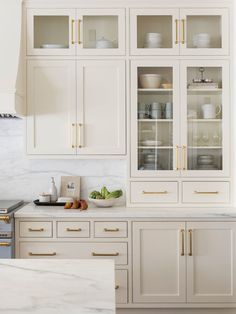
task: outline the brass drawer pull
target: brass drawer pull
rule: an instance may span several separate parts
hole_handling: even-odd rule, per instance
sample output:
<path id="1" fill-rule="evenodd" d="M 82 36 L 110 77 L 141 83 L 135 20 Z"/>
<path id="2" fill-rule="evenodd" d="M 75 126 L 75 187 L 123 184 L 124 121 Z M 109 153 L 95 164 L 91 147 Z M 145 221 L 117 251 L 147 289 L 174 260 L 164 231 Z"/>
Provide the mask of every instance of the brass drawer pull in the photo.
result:
<path id="1" fill-rule="evenodd" d="M 5 215 L 6 216 L 0 216 L 0 221 L 4 221 L 6 223 L 10 223 L 10 217 Z"/>
<path id="2" fill-rule="evenodd" d="M 165 190 L 166 191 L 149 191 L 151 192 L 146 191 L 142 191 L 142 194 L 147 195 L 162 195 L 167 194 L 169 193 Z"/>
<path id="3" fill-rule="evenodd" d="M 83 125 L 82 123 L 78 123 L 77 126 L 77 133 L 78 143 L 78 147 L 81 148 L 83 147 Z"/>
<path id="4" fill-rule="evenodd" d="M 187 170 L 187 146 L 183 145 L 182 150 L 183 148 L 183 166 L 182 170 Z"/>
<path id="5" fill-rule="evenodd" d="M 117 228 L 112 229 L 106 228 L 104 228 L 104 231 L 107 232 L 117 232 L 121 229 Z"/>
<path id="6" fill-rule="evenodd" d="M 185 21 L 186 20 L 182 19 L 182 44 L 185 44 Z"/>
<path id="7" fill-rule="evenodd" d="M 183 229 L 181 229 L 182 244 L 181 252 L 181 256 L 184 256 L 185 254 L 185 230 Z"/>
<path id="8" fill-rule="evenodd" d="M 178 19 L 175 20 L 176 28 L 176 35 L 175 44 L 178 44 L 179 43 L 178 34 Z"/>
<path id="9" fill-rule="evenodd" d="M 11 243 L 9 242 L 0 242 L 0 247 L 7 247 L 11 246 Z"/>
<path id="10" fill-rule="evenodd" d="M 177 171 L 182 169 L 180 167 L 179 164 L 179 148 L 180 148 L 177 144 L 176 146 L 176 169 Z"/>
<path id="11" fill-rule="evenodd" d="M 81 228 L 77 228 L 73 229 L 69 228 L 66 228 L 66 231 L 71 232 L 80 232 L 83 230 Z"/>
<path id="12" fill-rule="evenodd" d="M 195 194 L 208 195 L 215 195 L 219 194 L 219 191 L 194 191 Z"/>
<path id="13" fill-rule="evenodd" d="M 56 256 L 56 252 L 48 253 L 35 253 L 29 252 L 29 254 L 28 252 L 29 256 Z"/>
<path id="14" fill-rule="evenodd" d="M 44 230 L 44 228 L 35 229 L 31 228 L 28 228 L 28 231 L 33 232 L 43 232 Z"/>
<path id="15" fill-rule="evenodd" d="M 78 44 L 82 44 L 81 37 L 81 31 L 80 27 L 82 20 L 78 19 Z"/>
<path id="16" fill-rule="evenodd" d="M 71 44 L 75 44 L 74 35 L 74 29 L 75 21 L 76 20 L 72 19 L 71 24 Z"/>
<path id="17" fill-rule="evenodd" d="M 75 145 L 76 138 L 76 134 L 75 136 L 76 131 L 75 127 L 76 127 L 75 123 L 72 123 L 72 136 L 71 134 L 72 142 L 71 147 L 74 148 L 76 148 L 76 143 Z"/>
<path id="18" fill-rule="evenodd" d="M 115 290 L 118 290 L 120 288 L 119 285 L 116 285 L 115 288 Z"/>
<path id="19" fill-rule="evenodd" d="M 192 244 L 192 236 L 193 230 L 191 229 L 189 229 L 189 250 L 190 248 L 189 253 L 188 255 L 191 256 L 193 255 Z"/>
<path id="20" fill-rule="evenodd" d="M 92 252 L 92 256 L 119 256 L 119 253 L 118 252 L 114 253 L 100 253 Z"/>

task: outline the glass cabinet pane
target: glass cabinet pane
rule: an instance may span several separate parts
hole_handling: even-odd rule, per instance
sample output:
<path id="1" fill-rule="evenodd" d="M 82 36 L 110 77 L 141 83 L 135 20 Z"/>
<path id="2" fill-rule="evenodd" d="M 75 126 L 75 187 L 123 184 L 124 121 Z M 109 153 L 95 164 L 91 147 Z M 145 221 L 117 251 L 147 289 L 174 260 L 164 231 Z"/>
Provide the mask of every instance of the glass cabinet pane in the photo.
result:
<path id="1" fill-rule="evenodd" d="M 138 15 L 137 18 L 137 48 L 144 48 L 148 49 L 153 48 L 172 48 L 173 44 L 172 37 L 172 15 L 162 15 L 164 16 L 158 15 Z"/>
<path id="2" fill-rule="evenodd" d="M 222 67 L 187 67 L 187 79 L 188 83 L 187 90 L 187 116 L 188 120 L 187 127 L 188 128 L 187 145 L 188 149 L 187 154 L 188 158 L 187 159 L 188 170 L 222 170 L 222 154 L 223 150 L 222 139 L 222 71 Z"/>
<path id="3" fill-rule="evenodd" d="M 42 15 L 38 16 L 34 16 L 34 48 L 49 49 L 62 49 L 69 48 L 69 16 L 55 16 Z"/>
<path id="4" fill-rule="evenodd" d="M 119 48 L 118 37 L 118 16 L 103 16 L 87 15 L 83 17 L 83 47 L 91 49 L 104 49 Z"/>
<path id="5" fill-rule="evenodd" d="M 172 67 L 137 67 L 138 86 L 137 97 L 138 101 L 137 106 L 137 126 L 138 134 L 137 141 L 138 170 L 147 171 L 154 170 L 158 171 L 165 170 L 173 170 L 173 82 L 173 71 Z"/>
<path id="6" fill-rule="evenodd" d="M 221 16 L 213 15 L 190 15 L 186 17 L 187 29 L 187 48 L 222 48 L 222 32 L 221 34 L 222 26 L 222 21 Z"/>

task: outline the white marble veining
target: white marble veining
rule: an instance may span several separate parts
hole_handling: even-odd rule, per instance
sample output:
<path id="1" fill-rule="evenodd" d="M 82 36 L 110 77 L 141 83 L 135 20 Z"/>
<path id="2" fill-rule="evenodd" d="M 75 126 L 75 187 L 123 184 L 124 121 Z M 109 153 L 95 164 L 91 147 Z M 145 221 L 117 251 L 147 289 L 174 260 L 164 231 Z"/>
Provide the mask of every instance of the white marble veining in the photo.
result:
<path id="1" fill-rule="evenodd" d="M 37 206 L 31 203 L 18 210 L 15 214 L 15 218 L 42 218 L 46 217 L 49 218 L 80 218 L 158 218 L 163 219 L 172 218 L 191 219 L 196 218 L 229 219 L 236 218 L 236 208 L 167 208 L 136 208 L 118 207 L 106 208 L 108 209 L 89 207 L 87 211 L 72 210 L 64 209 L 63 207 L 47 206 Z"/>
<path id="2" fill-rule="evenodd" d="M 58 260 L 36 259 L 34 260 L 15 259 L 11 260 L 0 260 L 0 289 L 1 293 L 0 312 L 2 314 L 94 314 L 98 313 L 103 314 L 115 314 L 115 297 L 114 262 L 111 260 Z"/>
<path id="3" fill-rule="evenodd" d="M 0 199 L 22 199 L 26 201 L 31 201 L 37 198 L 39 193 L 44 191 L 48 191 L 50 183 L 50 177 L 54 175 L 58 190 L 61 176 L 72 175 L 76 175 L 81 176 L 81 197 L 86 199 L 90 190 L 99 189 L 104 185 L 112 189 L 116 189 L 121 188 L 125 191 L 126 173 L 126 160 L 103 160 L 47 159 L 30 159 L 25 155 L 24 140 L 24 125 L 25 121 L 22 119 L 0 119 Z M 120 201 L 120 205 L 124 204 L 125 196 Z"/>

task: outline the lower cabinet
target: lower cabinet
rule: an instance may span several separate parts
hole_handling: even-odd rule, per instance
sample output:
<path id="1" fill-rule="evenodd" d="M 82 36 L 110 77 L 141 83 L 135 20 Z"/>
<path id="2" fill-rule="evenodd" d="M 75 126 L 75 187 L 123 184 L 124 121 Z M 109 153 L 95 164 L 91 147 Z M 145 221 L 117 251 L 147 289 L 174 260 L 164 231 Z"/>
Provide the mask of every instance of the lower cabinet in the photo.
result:
<path id="1" fill-rule="evenodd" d="M 133 268 L 133 301 L 136 303 L 159 303 L 174 302 L 203 303 L 223 303 L 236 302 L 236 278 L 235 274 L 236 252 L 236 222 L 190 222 L 186 223 L 182 222 L 133 222 L 133 255 L 134 259 Z"/>

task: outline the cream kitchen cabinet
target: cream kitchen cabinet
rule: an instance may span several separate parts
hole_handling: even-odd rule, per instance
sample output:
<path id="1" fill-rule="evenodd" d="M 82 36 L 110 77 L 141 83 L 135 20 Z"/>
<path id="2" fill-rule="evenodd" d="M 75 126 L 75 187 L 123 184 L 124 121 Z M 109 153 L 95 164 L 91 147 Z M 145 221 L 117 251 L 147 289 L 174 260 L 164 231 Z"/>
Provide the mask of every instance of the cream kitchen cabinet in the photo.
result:
<path id="1" fill-rule="evenodd" d="M 82 60 L 78 61 L 70 60 L 29 60 L 27 66 L 27 89 L 28 93 L 27 102 L 27 154 L 75 155 L 125 154 L 125 62 L 121 60 Z"/>
<path id="2" fill-rule="evenodd" d="M 55 55 L 69 55 L 73 56 L 78 55 L 125 55 L 125 9 L 106 8 L 74 9 L 31 8 L 27 10 L 27 55 Z"/>
<path id="3" fill-rule="evenodd" d="M 236 250 L 236 222 L 222 222 L 133 222 L 133 255 L 134 259 L 133 270 L 133 291 L 135 303 L 163 303 L 167 302 L 208 303 L 236 302 L 236 281 L 235 272 Z M 154 246 L 149 244 L 154 242 Z"/>
<path id="4" fill-rule="evenodd" d="M 229 55 L 229 37 L 228 26 L 229 14 L 227 8 L 170 8 L 166 9 L 162 8 L 139 8 L 130 10 L 131 43 L 131 55 L 192 55 Z M 154 37 L 156 32 L 158 36 Z"/>

